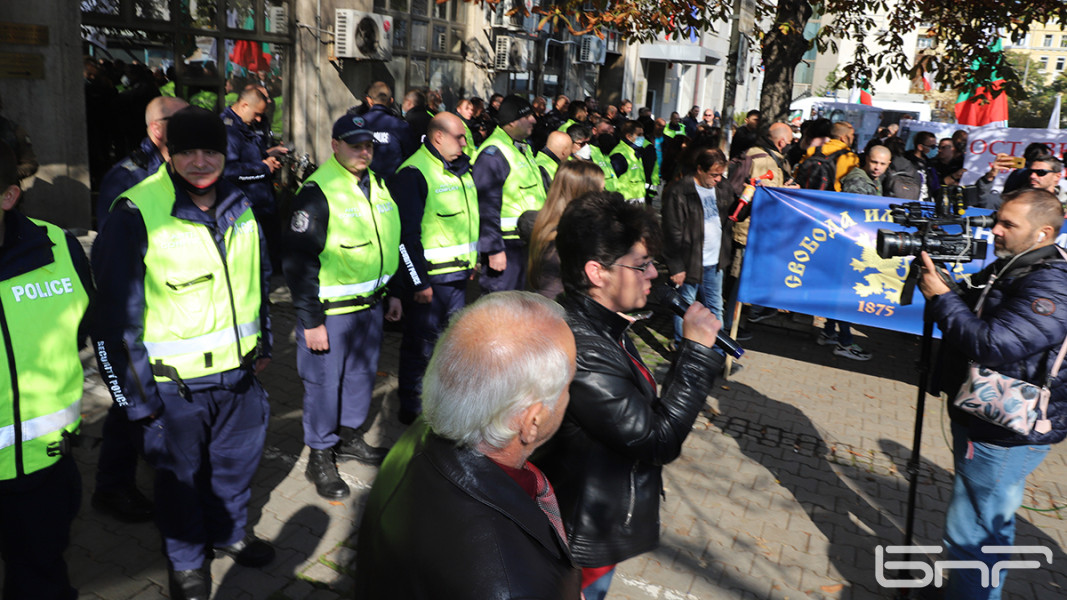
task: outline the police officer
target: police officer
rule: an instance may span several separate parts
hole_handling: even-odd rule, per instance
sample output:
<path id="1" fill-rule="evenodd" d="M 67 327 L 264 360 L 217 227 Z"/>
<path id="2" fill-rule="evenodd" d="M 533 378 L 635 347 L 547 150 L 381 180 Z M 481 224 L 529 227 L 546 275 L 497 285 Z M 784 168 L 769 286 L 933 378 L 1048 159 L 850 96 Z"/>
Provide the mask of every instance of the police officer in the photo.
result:
<path id="1" fill-rule="evenodd" d="M 137 455 L 142 452 L 141 436 L 144 428 L 127 420 L 125 410 L 117 404 L 112 404 L 104 421 L 96 478 L 96 485 L 92 498 L 92 505 L 96 509 L 126 522 L 144 522 L 152 519 L 152 503 L 136 487 Z M 166 145 L 166 122 L 173 114 L 189 104 L 181 98 L 161 96 L 152 100 L 146 109 L 145 116 L 148 136 L 141 142 L 140 147 L 110 169 L 103 178 L 98 200 L 97 230 L 102 229 L 114 202 L 120 195 L 158 170 L 168 155 Z"/>
<path id="2" fill-rule="evenodd" d="M 546 198 L 546 192 L 533 154 L 527 142 L 535 122 L 530 103 L 519 96 L 513 95 L 503 99 L 497 114 L 499 125 L 481 146 L 475 156 L 473 178 L 478 192 L 480 215 L 479 251 L 484 255 L 480 286 L 485 293 L 496 291 L 523 289 L 525 276 L 525 261 L 523 244 L 519 238 L 518 219 L 527 210 L 540 210 Z"/>
<path id="3" fill-rule="evenodd" d="M 609 156 L 611 166 L 616 177 L 615 190 L 623 195 L 630 202 L 644 202 L 646 194 L 646 179 L 644 166 L 640 156 L 645 142 L 642 125 L 636 121 L 626 121 L 620 131 L 621 138 Z"/>
<path id="4" fill-rule="evenodd" d="M 106 173 L 101 181 L 97 207 L 97 231 L 101 230 L 109 214 L 114 201 L 124 192 L 157 171 L 166 160 L 167 155 L 166 142 L 166 122 L 174 113 L 189 105 L 184 99 L 174 97 L 160 96 L 152 100 L 148 105 L 145 112 L 147 135 L 141 142 L 139 148 L 117 163 Z"/>
<path id="5" fill-rule="evenodd" d="M 570 135 L 561 131 L 553 131 L 549 135 L 544 148 L 537 153 L 536 160 L 545 190 L 549 188 L 561 162 L 567 160 L 571 155 L 573 144 Z"/>
<path id="6" fill-rule="evenodd" d="M 586 123 L 588 118 L 588 110 L 584 101 L 577 100 L 570 103 L 567 110 L 568 115 L 568 119 L 557 128 L 558 131 L 565 132 L 573 125 L 579 123 Z"/>
<path id="7" fill-rule="evenodd" d="M 277 263 L 278 244 L 276 235 L 280 227 L 277 218 L 277 203 L 274 195 L 273 174 L 282 166 L 275 154 L 288 152 L 282 145 L 267 149 L 266 139 L 260 130 L 261 123 L 267 114 L 268 99 L 257 87 L 248 86 L 241 92 L 236 103 L 226 108 L 220 115 L 226 127 L 227 145 L 223 177 L 241 189 L 252 204 L 254 213 L 267 239 L 268 249 L 273 257 L 272 264 Z"/>
<path id="8" fill-rule="evenodd" d="M 602 119 L 595 126 L 590 139 L 590 155 L 589 159 L 603 170 L 605 178 L 605 191 L 617 191 L 617 177 L 608 157 L 617 143 L 614 133 L 614 126 L 606 119 Z"/>
<path id="9" fill-rule="evenodd" d="M 478 196 L 471 173 L 471 164 L 464 150 L 466 140 L 464 124 L 460 118 L 450 113 L 440 113 L 429 122 L 425 144 L 404 163 L 388 184 L 398 202 L 401 220 L 401 255 L 406 276 L 413 293 L 404 303 L 404 327 L 400 353 L 398 396 L 400 400 L 399 420 L 406 425 L 412 423 L 421 409 L 421 381 L 438 336 L 453 315 L 465 305 L 467 282 L 477 261 L 477 244 L 479 232 Z"/>
<path id="10" fill-rule="evenodd" d="M 366 127 L 373 132 L 376 147 L 373 153 L 375 157 L 369 168 L 381 177 L 391 177 L 400 164 L 417 149 L 418 141 L 414 136 L 410 125 L 403 119 L 394 113 L 392 91 L 386 83 L 379 81 L 368 86 L 364 99 Z"/>
<path id="11" fill-rule="evenodd" d="M 369 168 L 375 151 L 373 132 L 368 129 L 364 118 L 348 114 L 335 121 L 332 133 L 333 155 L 309 177 L 293 200 L 294 211 L 285 234 L 284 270 L 298 318 L 296 330 L 298 371 L 304 383 L 304 442 L 311 449 L 306 474 L 320 496 L 332 499 L 346 498 L 350 489 L 339 477 L 334 457 L 355 459 L 373 465 L 380 464 L 388 450 L 367 445 L 359 431 L 368 415 L 382 339 L 383 297 L 399 263 L 400 217 L 384 181 Z M 386 319 L 397 320 L 400 315 L 400 302 L 391 296 Z"/>
<path id="12" fill-rule="evenodd" d="M 63 554 L 69 543 L 70 527 L 80 505 L 81 483 L 77 467 L 69 452 L 70 441 L 80 428 L 83 375 L 77 350 L 86 333 L 81 330 L 91 291 L 88 263 L 78 241 L 53 225 L 28 218 L 13 210 L 21 195 L 15 153 L 0 141 L 0 325 L 0 427 L 13 433 L 0 446 L 0 554 L 5 565 L 3 597 L 8 600 L 70 600 L 78 595 L 69 580 Z"/>
<path id="13" fill-rule="evenodd" d="M 269 414 L 266 394 L 254 375 L 269 363 L 270 335 L 267 298 L 270 271 L 263 237 L 246 195 L 222 177 L 227 147 L 226 128 L 218 117 L 199 107 L 186 107 L 168 119 L 168 165 L 123 194 L 94 245 L 92 258 L 95 278 L 102 292 L 94 336 L 100 371 L 116 403 L 126 408 L 128 419 L 143 424 L 145 455 L 156 471 L 155 498 L 157 518 L 168 560 L 171 598 L 207 598 L 210 594 L 210 561 L 213 555 L 228 555 L 243 566 L 262 566 L 273 560 L 274 548 L 246 531 L 250 483 L 262 453 Z"/>

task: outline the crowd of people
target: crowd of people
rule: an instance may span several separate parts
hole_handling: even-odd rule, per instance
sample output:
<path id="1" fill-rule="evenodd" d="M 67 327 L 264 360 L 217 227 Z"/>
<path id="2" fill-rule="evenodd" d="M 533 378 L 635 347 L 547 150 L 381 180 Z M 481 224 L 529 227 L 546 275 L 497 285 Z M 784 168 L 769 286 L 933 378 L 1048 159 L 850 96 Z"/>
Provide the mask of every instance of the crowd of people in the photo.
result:
<path id="1" fill-rule="evenodd" d="M 51 504 L 81 493 L 66 442 L 79 425 L 77 350 L 87 328 L 113 406 L 106 418 L 92 505 L 124 521 L 155 520 L 163 537 L 171 598 L 205 599 L 211 596 L 210 561 L 226 554 L 245 567 L 262 567 L 274 559 L 274 548 L 251 531 L 246 510 L 268 427 L 269 403 L 256 376 L 272 362 L 271 274 L 283 275 L 295 310 L 296 367 L 304 386 L 303 432 L 309 452 L 305 476 L 320 497 L 336 501 L 352 495 L 336 464 L 344 459 L 380 466 L 359 530 L 356 586 L 366 597 L 534 597 L 604 599 L 617 563 L 657 547 L 663 466 L 675 460 L 725 361 L 715 337 L 743 313 L 734 310 L 751 218 L 746 186 L 801 187 L 915 200 L 933 199 L 961 179 L 965 133 L 942 140 L 920 131 L 909 150 L 890 126 L 859 150 L 852 125 L 818 118 L 795 128 L 752 111 L 726 139 L 718 112 L 698 108 L 660 120 L 628 100 L 602 109 L 594 98 L 526 99 L 516 95 L 464 99 L 449 113 L 431 93 L 409 89 L 399 106 L 386 82 L 369 85 L 360 104 L 337 117 L 330 134 L 332 151 L 286 206 L 279 206 L 270 183 L 284 151 L 267 133 L 269 90 L 253 81 L 234 91 L 221 115 L 174 96 L 155 96 L 144 105 L 145 136 L 101 178 L 97 235 L 89 266 L 79 247 L 56 228 L 18 215 L 18 159 L 1 144 L 0 292 L 42 301 L 11 306 L 55 334 L 56 363 L 25 360 L 11 379 L 39 408 L 14 414 L 10 423 L 45 414 L 55 428 L 14 440 L 19 452 L 0 487 L 3 515 L 6 598 L 73 598 L 62 557 L 74 513 L 69 506 L 30 542 L 7 533 Z M 1067 263 L 1052 246 L 1064 213 L 1054 193 L 1063 162 L 1034 146 L 1001 197 L 988 182 L 1015 163 L 999 156 L 972 203 L 1001 209 L 994 233 L 999 261 L 980 275 L 998 290 L 982 312 L 927 260 L 921 286 L 944 332 L 945 390 L 953 389 L 968 358 L 1023 379 L 1043 376 L 1067 330 Z M 1017 458 L 1018 448 L 1047 447 L 1067 435 L 1067 399 L 1059 379 L 1051 378 L 1050 431 L 1012 437 L 955 411 L 957 478 L 946 537 L 954 557 L 975 558 L 982 544 L 1011 544 L 1011 518 L 1027 474 L 1040 461 Z M 675 321 L 670 370 L 658 383 L 630 339 L 629 328 L 659 278 L 676 286 L 689 309 Z M 402 321 L 397 417 L 408 429 L 392 449 L 372 446 L 364 438 L 386 321 Z M 871 359 L 853 340 L 850 325 L 829 320 L 816 340 L 846 359 Z M 155 469 L 155 497 L 150 501 L 134 484 L 139 454 Z M 1009 463 L 1015 476 L 1008 491 L 986 481 L 988 472 Z M 745 314 L 749 324 L 776 317 L 777 309 L 752 305 Z M 954 576 L 957 598 L 977 598 L 974 582 Z M 27 353 L 5 319 L 6 352 Z M 992 448 L 981 464 L 971 459 L 979 446 Z M 991 501 L 1004 510 L 991 517 L 982 508 Z"/>

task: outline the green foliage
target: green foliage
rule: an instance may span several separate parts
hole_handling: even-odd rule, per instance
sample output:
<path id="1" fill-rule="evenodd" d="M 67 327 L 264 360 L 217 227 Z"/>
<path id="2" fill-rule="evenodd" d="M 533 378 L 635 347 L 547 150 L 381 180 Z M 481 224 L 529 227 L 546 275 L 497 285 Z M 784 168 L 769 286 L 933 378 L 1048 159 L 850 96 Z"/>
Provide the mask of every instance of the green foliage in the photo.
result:
<path id="1" fill-rule="evenodd" d="M 1006 55 L 1007 61 L 1020 76 L 1020 82 L 1024 91 L 1023 97 L 1016 99 L 1009 98 L 1009 127 L 1046 128 L 1057 94 L 1067 95 L 1067 72 L 1062 72 L 1050 83 L 1046 85 L 1046 76 L 1041 64 L 1033 60 L 1028 61 L 1025 53 L 1008 51 Z M 1025 84 L 1021 83 L 1025 74 Z"/>
<path id="2" fill-rule="evenodd" d="M 836 65 L 835 68 L 825 77 L 825 85 L 815 89 L 814 95 L 820 97 L 828 95 L 831 92 L 847 89 L 842 79 L 842 73 Z"/>

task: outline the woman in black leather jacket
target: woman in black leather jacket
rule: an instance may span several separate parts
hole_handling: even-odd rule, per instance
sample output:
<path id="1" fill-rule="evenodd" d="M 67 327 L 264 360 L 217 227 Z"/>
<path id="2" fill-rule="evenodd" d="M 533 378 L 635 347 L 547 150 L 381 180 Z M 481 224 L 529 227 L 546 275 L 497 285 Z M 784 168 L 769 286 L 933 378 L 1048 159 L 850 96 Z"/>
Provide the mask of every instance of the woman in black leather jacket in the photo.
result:
<path id="1" fill-rule="evenodd" d="M 570 389 L 571 401 L 558 434 L 531 460 L 545 471 L 555 488 L 573 557 L 582 568 L 586 599 L 604 598 L 615 563 L 656 548 L 659 537 L 659 500 L 662 492 L 661 467 L 679 456 L 684 441 L 706 399 L 716 371 L 721 370 L 723 357 L 711 350 L 721 323 L 704 307 L 694 302 L 683 320 L 683 341 L 659 397 L 654 382 L 627 333 L 632 320 L 621 313 L 644 308 L 656 271 L 650 259 L 659 241 L 658 225 L 651 213 L 611 192 L 592 192 L 570 203 L 559 222 L 557 244 L 565 293 L 562 300 L 577 346 L 577 371 Z"/>

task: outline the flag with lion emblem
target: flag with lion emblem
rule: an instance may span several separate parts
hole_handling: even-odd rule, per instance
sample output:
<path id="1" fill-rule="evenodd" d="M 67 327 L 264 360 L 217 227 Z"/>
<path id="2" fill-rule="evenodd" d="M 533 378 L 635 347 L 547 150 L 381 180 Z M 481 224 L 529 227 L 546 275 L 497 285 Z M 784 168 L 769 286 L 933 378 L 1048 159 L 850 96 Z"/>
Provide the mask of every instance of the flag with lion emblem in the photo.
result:
<path id="1" fill-rule="evenodd" d="M 895 199 L 827 191 L 758 187 L 752 202 L 751 220 L 738 295 L 740 301 L 848 322 L 915 334 L 921 334 L 924 299 L 916 287 L 911 305 L 901 306 L 900 300 L 911 257 L 904 256 L 881 258 L 875 248 L 879 228 L 918 235 L 914 228 L 906 228 L 893 222 L 889 205 Z M 992 259 L 992 234 L 988 229 L 976 228 L 971 234 L 988 241 L 989 255 L 986 259 L 949 267 L 955 278 L 978 271 Z M 989 214 L 977 209 L 969 209 L 967 214 Z M 948 226 L 949 233 L 959 233 Z"/>

